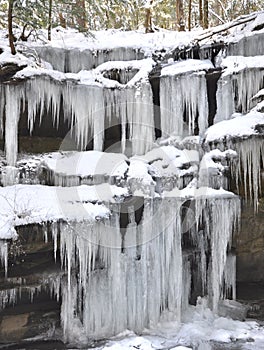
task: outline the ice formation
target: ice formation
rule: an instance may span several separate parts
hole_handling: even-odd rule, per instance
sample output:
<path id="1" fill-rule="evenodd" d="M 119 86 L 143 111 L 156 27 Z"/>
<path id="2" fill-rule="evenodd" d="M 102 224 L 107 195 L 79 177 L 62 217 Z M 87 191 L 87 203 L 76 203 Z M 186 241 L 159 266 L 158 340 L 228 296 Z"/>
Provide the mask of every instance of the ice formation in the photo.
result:
<path id="1" fill-rule="evenodd" d="M 264 153 L 262 136 L 263 116 L 261 105 L 255 106 L 262 95 L 264 73 L 262 56 L 255 60 L 236 57 L 223 59 L 219 68 L 223 68 L 216 91 L 217 113 L 212 123 L 221 122 L 208 129 L 209 115 L 207 72 L 215 68 L 209 60 L 189 60 L 162 66 L 160 81 L 160 119 L 154 112 L 154 96 L 149 78 L 155 64 L 151 59 L 142 60 L 143 56 L 155 52 L 147 47 L 141 53 L 136 45 L 126 48 L 109 48 L 106 56 L 102 46 L 96 50 L 81 47 L 70 50 L 66 48 L 37 48 L 41 55 L 60 71 L 55 71 L 46 63 L 39 69 L 29 67 L 16 74 L 17 84 L 0 84 L 0 133 L 5 136 L 6 167 L 1 172 L 2 184 L 8 187 L 0 188 L 0 261 L 7 275 L 8 255 L 7 239 L 16 239 L 18 226 L 42 224 L 43 240 L 48 243 L 48 225 L 54 244 L 54 259 L 61 262 L 62 272 L 41 282 L 61 304 L 61 320 L 65 341 L 87 343 L 91 339 L 101 339 L 129 330 L 140 333 L 165 321 L 174 321 L 179 325 L 187 315 L 191 300 L 198 298 L 201 316 L 207 311 L 201 304 L 206 303 L 216 315 L 222 300 L 236 297 L 236 258 L 232 251 L 232 235 L 237 228 L 240 216 L 240 199 L 226 190 L 229 186 L 228 171 L 230 167 L 239 189 L 242 182 L 245 194 L 256 207 L 261 186 L 261 166 L 264 162 Z M 17 163 L 18 141 L 18 123 L 22 113 L 27 113 L 28 129 L 32 134 L 38 120 L 45 122 L 45 117 L 51 113 L 54 128 L 58 128 L 62 117 L 81 152 L 59 152 L 43 156 L 34 165 L 36 174 L 39 166 L 45 173 L 45 185 L 24 185 L 8 186 L 17 181 L 21 164 Z M 105 129 L 120 125 L 121 133 L 119 154 L 103 153 L 105 141 Z M 16 303 L 23 285 L 0 292 L 0 308 Z M 32 300 L 42 287 L 33 286 L 27 290 Z M 163 138 L 155 144 L 155 127 L 161 129 Z M 131 198 L 137 198 L 141 204 L 139 209 L 128 203 Z M 84 152 L 92 139 L 94 151 Z M 256 108 L 246 115 L 234 115 L 233 112 L 247 113 L 252 107 Z"/>
<path id="2" fill-rule="evenodd" d="M 194 135 L 198 128 L 200 134 L 202 134 L 206 129 L 208 125 L 208 111 L 207 88 L 204 68 L 208 69 L 212 67 L 207 61 L 203 64 L 194 64 L 195 60 L 189 60 L 185 65 L 178 63 L 174 65 L 163 68 L 161 72 L 160 89 L 161 130 L 163 136 L 167 137 L 169 135 L 173 134 L 182 136 L 185 135 Z"/>
<path id="3" fill-rule="evenodd" d="M 231 168 L 232 172 L 235 176 L 237 188 L 240 193 L 239 189 L 243 188 L 243 194 L 248 202 L 254 205 L 254 209 L 257 210 L 258 208 L 258 200 L 262 190 L 261 186 L 262 180 L 261 168 L 260 164 L 264 164 L 264 146 L 262 137 L 261 137 L 247 139 L 240 142 L 232 143 L 232 141 L 230 146 L 234 148 L 238 154 L 239 160 L 239 166 L 235 163 L 233 163 Z"/>
<path id="4" fill-rule="evenodd" d="M 18 124 L 21 113 L 27 112 L 29 133 L 33 133 L 36 117 L 40 115 L 40 123 L 45 121 L 46 113 L 52 112 L 53 126 L 58 129 L 60 115 L 63 113 L 64 120 L 68 123 L 71 134 L 75 137 L 77 147 L 83 150 L 93 139 L 93 149 L 102 152 L 104 145 L 104 136 L 105 128 L 113 126 L 118 122 L 121 126 L 122 134 L 121 138 L 122 152 L 127 148 L 126 139 L 132 142 L 132 154 L 143 154 L 152 148 L 154 140 L 154 122 L 152 92 L 148 79 L 148 71 L 152 69 L 153 60 L 141 60 L 144 62 L 130 62 L 123 64 L 124 68 L 134 66 L 139 71 L 132 80 L 123 85 L 106 78 L 102 79 L 102 74 L 113 66 L 105 65 L 92 73 L 83 71 L 84 78 L 80 81 L 80 77 L 75 75 L 74 79 L 66 80 L 66 76 L 55 72 L 49 75 L 41 74 L 25 70 L 16 76 L 29 78 L 19 85 L 19 87 L 11 85 L 1 86 L 2 101 L 5 106 L 6 123 L 5 128 L 5 148 L 8 165 L 15 166 L 18 148 L 17 140 L 18 130 Z M 113 89 L 113 85 L 119 84 L 117 88 Z M 89 77 L 88 81 L 85 80 L 87 75 Z M 2 113 L 0 120 L 4 119 Z M 2 108 L 0 112 L 5 113 Z M 114 116 L 116 121 L 112 121 Z"/>
<path id="5" fill-rule="evenodd" d="M 238 155 L 237 159 L 232 158 L 231 167 L 231 172 L 236 181 L 236 186 L 239 193 L 243 195 L 246 199 L 254 205 L 255 210 L 257 210 L 258 204 L 258 199 L 261 192 L 261 168 L 264 163 L 263 133 L 261 130 L 264 124 L 264 118 L 263 113 L 252 111 L 245 115 L 233 115 L 234 118 L 226 121 L 223 121 L 210 127 L 207 131 L 205 137 L 205 143 L 211 146 L 211 148 L 230 149 L 235 151 Z"/>
<path id="6" fill-rule="evenodd" d="M 144 53 L 138 49 L 129 48 L 125 47 L 115 48 L 103 50 L 89 49 L 84 50 L 74 49 L 57 48 L 46 46 L 42 46 L 38 47 L 34 47 L 39 56 L 44 60 L 50 63 L 54 69 L 63 72 L 68 72 L 77 73 L 82 70 L 90 70 L 100 65 L 105 62 L 112 61 L 126 61 L 142 59 L 145 57 Z"/>
<path id="7" fill-rule="evenodd" d="M 72 323 L 81 322 L 79 326 L 87 338 L 98 338 L 115 334 L 128 329 L 138 332 L 155 325 L 162 320 L 181 322 L 182 309 L 188 304 L 192 275 L 188 266 L 188 259 L 183 259 L 181 244 L 182 228 L 181 217 L 178 213 L 185 200 L 179 198 L 165 198 L 161 201 L 150 199 L 144 199 L 144 213 L 141 223 L 137 226 L 132 216 L 123 236 L 118 225 L 119 219 L 117 210 L 108 224 L 103 223 L 88 226 L 81 223 L 64 226 L 61 231 L 61 255 L 65 265 L 68 277 L 68 287 L 63 290 L 62 305 L 62 317 L 64 332 L 67 340 L 73 340 Z M 233 229 L 239 214 L 239 200 L 235 197 L 211 199 L 206 197 L 197 198 L 197 222 L 193 222 L 194 227 L 201 221 L 207 222 L 201 239 L 209 239 L 212 252 L 211 260 L 209 266 L 205 268 L 208 284 L 207 290 L 213 309 L 217 310 L 225 278 L 228 286 L 234 285 L 233 275 L 224 271 L 230 271 L 233 267 L 226 267 L 229 262 L 226 258 L 226 251 L 231 238 Z"/>
<path id="8" fill-rule="evenodd" d="M 83 184 L 92 185 L 96 185 L 107 182 L 114 184 L 119 183 L 124 177 L 128 169 L 128 165 L 127 163 L 128 159 L 124 154 L 116 153 L 110 153 L 95 151 L 88 151 L 84 152 L 56 152 L 44 156 L 42 161 L 39 166 L 46 174 L 46 183 L 57 186 L 64 186 L 68 187 L 77 186 Z"/>
<path id="9" fill-rule="evenodd" d="M 128 209 L 128 223 L 125 229 L 120 228 L 120 214 L 122 210 L 122 204 L 114 201 L 108 204 L 111 214 L 107 215 L 100 209 L 95 218 L 91 218 L 91 207 L 87 208 L 84 199 L 95 198 L 94 194 L 80 192 L 82 204 L 89 213 L 90 219 L 80 217 L 81 206 L 78 206 L 79 217 L 77 221 L 70 218 L 59 225 L 55 223 L 51 225 L 55 259 L 59 235 L 60 259 L 65 268 L 66 280 L 62 275 L 48 283 L 52 292 L 57 298 L 61 292 L 62 300 L 61 315 L 65 341 L 74 341 L 76 337 L 71 325 L 78 325 L 78 332 L 81 332 L 84 343 L 91 339 L 96 339 L 117 334 L 127 329 L 138 332 L 156 325 L 162 321 L 172 321 L 181 322 L 182 314 L 188 308 L 193 278 L 203 286 L 202 294 L 207 295 L 211 306 L 217 312 L 219 300 L 227 295 L 222 288 L 231 288 L 233 298 L 235 294 L 234 285 L 233 261 L 228 258 L 226 253 L 239 216 L 239 199 L 231 193 L 221 190 L 213 190 L 205 187 L 194 191 L 179 190 L 178 195 L 168 192 L 161 198 L 143 197 L 143 214 L 140 222 L 136 223 L 135 216 L 135 208 Z M 30 223 L 53 219 L 57 216 L 55 212 L 48 218 L 42 208 L 33 203 L 35 213 L 31 215 L 31 219 L 17 206 L 15 210 L 17 217 L 14 224 Z M 191 269 L 192 256 L 182 248 L 182 234 L 188 231 L 198 248 L 196 263 L 200 272 L 195 278 Z M 193 202 L 195 210 L 194 215 L 187 218 L 187 224 L 181 213 L 187 200 Z M 14 200 L 18 200 L 21 208 L 26 200 L 22 185 L 14 192 Z M 40 192 L 44 190 L 47 198 L 47 189 L 38 185 L 38 193 L 35 201 L 51 203 L 51 199 L 40 198 Z M 16 300 L 5 293 L 1 300 L 1 304 L 12 303 Z M 7 260 L 7 244 L 1 249 L 2 260 Z M 7 195 L 10 203 L 12 197 L 8 188 L 3 188 Z M 208 250 L 212 252 L 210 260 L 206 262 L 205 255 Z M 31 297 L 39 290 L 30 288 Z M 37 186 L 24 186 L 24 190 L 28 193 L 28 188 Z M 67 200 L 64 193 L 63 199 L 66 204 Z M 75 215 L 71 204 L 71 214 Z M 37 217 L 37 210 L 41 211 Z M 47 240 L 45 233 L 43 239 Z M 198 227 L 202 228 L 197 232 Z"/>
<path id="10" fill-rule="evenodd" d="M 3 264 L 5 271 L 5 275 L 7 275 L 8 263 L 8 243 L 5 241 L 0 239 L 0 261 L 2 266 Z"/>
<path id="11" fill-rule="evenodd" d="M 222 61 L 222 67 L 226 68 L 217 83 L 217 92 L 216 96 L 217 100 L 217 112 L 214 121 L 215 123 L 224 120 L 228 120 L 234 112 L 247 113 L 252 107 L 252 99 L 264 85 L 264 72 L 263 55 L 256 58 L 250 57 L 235 56 L 233 57 L 228 57 Z"/>

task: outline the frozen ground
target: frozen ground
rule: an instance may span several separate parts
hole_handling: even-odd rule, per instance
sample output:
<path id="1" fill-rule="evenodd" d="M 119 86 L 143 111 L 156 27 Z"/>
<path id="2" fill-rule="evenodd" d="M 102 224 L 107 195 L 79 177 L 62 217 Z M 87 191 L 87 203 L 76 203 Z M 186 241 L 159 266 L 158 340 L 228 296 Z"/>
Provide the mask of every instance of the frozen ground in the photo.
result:
<path id="1" fill-rule="evenodd" d="M 254 321 L 249 321 L 243 322 L 214 315 L 209 309 L 205 308 L 201 305 L 194 307 L 190 307 L 185 316 L 184 322 L 180 326 L 172 323 L 163 324 L 150 331 L 146 331 L 140 336 L 128 331 L 110 340 L 104 345 L 96 349 L 105 350 L 109 349 L 114 350 L 132 349 L 147 350 L 159 349 L 174 350 L 181 350 L 185 349 L 200 350 L 233 349 L 249 350 L 251 349 L 260 350 L 264 349 L 264 330 L 263 326 Z"/>

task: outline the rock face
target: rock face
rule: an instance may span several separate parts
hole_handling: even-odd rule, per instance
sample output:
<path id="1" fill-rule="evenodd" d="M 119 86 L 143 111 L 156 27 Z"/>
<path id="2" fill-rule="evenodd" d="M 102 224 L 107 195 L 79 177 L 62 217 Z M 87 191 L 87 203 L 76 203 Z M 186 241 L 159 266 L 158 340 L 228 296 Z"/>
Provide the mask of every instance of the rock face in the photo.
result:
<path id="1" fill-rule="evenodd" d="M 264 282 L 264 197 L 262 197 L 259 202 L 258 212 L 255 214 L 253 207 L 245 204 L 242 209 L 241 228 L 236 240 L 237 262 L 237 280 L 240 282 Z"/>
<path id="2" fill-rule="evenodd" d="M 54 251 L 52 243 L 45 243 L 43 239 L 44 229 L 43 225 L 32 225 L 19 228 L 19 239 L 12 244 L 9 248 L 9 258 L 8 279 L 2 269 L 0 279 L 1 289 L 0 293 L 1 297 L 0 330 L 0 344 L 19 342 L 23 339 L 32 338 L 40 335 L 47 337 L 55 335 L 55 329 L 58 329 L 60 324 L 60 302 L 51 296 L 51 292 L 48 286 L 49 280 L 61 272 L 59 262 L 54 262 Z M 48 234 L 48 239 L 51 239 L 50 234 Z"/>
<path id="3" fill-rule="evenodd" d="M 0 83 L 9 81 L 17 72 L 25 68 L 27 66 L 25 65 L 23 66 L 15 64 L 16 63 L 2 63 L 4 64 L 0 64 Z"/>

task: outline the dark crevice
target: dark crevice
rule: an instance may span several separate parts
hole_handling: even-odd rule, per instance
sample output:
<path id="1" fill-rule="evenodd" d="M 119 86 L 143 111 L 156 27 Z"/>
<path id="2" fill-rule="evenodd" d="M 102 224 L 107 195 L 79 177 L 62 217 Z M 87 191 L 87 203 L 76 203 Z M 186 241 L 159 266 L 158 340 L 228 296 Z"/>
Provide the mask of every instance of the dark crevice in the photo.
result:
<path id="1" fill-rule="evenodd" d="M 206 75 L 207 92 L 208 100 L 208 106 L 209 110 L 208 117 L 208 124 L 209 126 L 213 125 L 214 121 L 214 118 L 216 114 L 217 108 L 216 94 L 217 90 L 217 83 L 221 75 L 221 70 L 213 70 L 215 71 L 208 72 Z"/>
<path id="2" fill-rule="evenodd" d="M 160 76 L 161 68 L 159 65 L 151 74 L 149 78 L 152 90 L 153 97 L 154 113 L 155 136 L 156 139 L 161 137 L 161 125 L 160 106 Z"/>

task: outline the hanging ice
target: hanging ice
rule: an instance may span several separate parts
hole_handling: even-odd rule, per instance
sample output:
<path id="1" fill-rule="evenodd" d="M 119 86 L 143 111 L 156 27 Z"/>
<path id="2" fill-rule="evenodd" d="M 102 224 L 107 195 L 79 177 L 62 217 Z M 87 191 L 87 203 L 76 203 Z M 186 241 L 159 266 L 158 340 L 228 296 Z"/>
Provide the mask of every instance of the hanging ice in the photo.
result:
<path id="1" fill-rule="evenodd" d="M 5 128 L 5 148 L 8 165 L 15 166 L 18 148 L 17 139 L 19 117 L 23 111 L 27 112 L 29 133 L 32 133 L 36 122 L 36 117 L 40 115 L 40 124 L 48 112 L 52 113 L 53 125 L 58 128 L 61 114 L 68 123 L 71 134 L 75 137 L 77 146 L 83 150 L 93 140 L 94 150 L 102 151 L 104 146 L 105 121 L 107 127 L 115 125 L 113 119 L 117 117 L 117 123 L 122 125 L 122 151 L 125 152 L 126 140 L 132 141 L 132 154 L 142 154 L 151 149 L 154 139 L 154 120 L 152 90 L 148 80 L 148 74 L 153 66 L 153 60 L 142 60 L 142 62 L 122 62 L 122 67 L 131 66 L 140 71 L 130 80 L 125 85 L 103 77 L 104 70 L 110 65 L 99 66 L 94 72 L 82 72 L 78 75 L 64 75 L 58 72 L 49 71 L 49 75 L 39 74 L 30 71 L 20 72 L 19 76 L 27 79 L 17 86 L 7 85 L 1 88 L 1 113 L 0 120 L 3 120 L 4 109 L 2 105 L 4 102 L 5 106 L 6 123 Z M 114 90 L 110 82 L 114 83 Z M 121 64 L 117 62 L 117 67 Z"/>
<path id="2" fill-rule="evenodd" d="M 198 126 L 199 130 L 199 133 L 202 134 L 208 126 L 208 109 L 207 92 L 205 72 L 198 72 L 190 74 L 165 75 L 161 75 L 160 86 L 160 100 L 161 122 L 161 127 L 162 135 L 166 137 L 167 136 L 173 134 L 182 136 L 187 135 L 194 135 Z"/>
<path id="3" fill-rule="evenodd" d="M 254 205 L 255 212 L 258 208 L 258 199 L 261 192 L 261 185 L 262 181 L 261 174 L 261 164 L 264 164 L 264 146 L 263 139 L 260 135 L 260 137 L 254 137 L 238 142 L 230 142 L 230 147 L 234 148 L 238 154 L 239 164 L 235 162 L 232 163 L 231 171 L 235 178 L 238 191 L 240 192 L 241 186 L 242 185 L 243 190 L 246 200 Z"/>
<path id="4" fill-rule="evenodd" d="M 5 271 L 5 275 L 7 275 L 8 263 L 8 244 L 7 242 L 0 239 L 0 261 L 2 266 L 3 264 Z"/>
<path id="5" fill-rule="evenodd" d="M 256 211 L 258 204 L 258 197 L 261 191 L 261 168 L 263 164 L 264 156 L 263 134 L 261 130 L 264 123 L 264 114 L 252 110 L 251 112 L 245 115 L 239 115 L 229 120 L 223 121 L 212 126 L 207 130 L 205 138 L 205 144 L 212 148 L 229 149 L 235 150 L 238 156 L 237 159 L 232 158 L 231 169 L 232 177 L 236 179 L 236 186 L 239 193 L 243 194 L 247 201 L 252 202 Z"/>
<path id="6" fill-rule="evenodd" d="M 230 119 L 233 112 L 247 113 L 252 106 L 252 98 L 263 86 L 264 72 L 263 55 L 256 58 L 249 57 L 236 56 L 232 57 L 228 57 L 222 61 L 222 67 L 226 68 L 218 81 L 216 97 L 217 101 L 217 112 L 214 119 L 214 123 L 224 120 Z"/>
<path id="7" fill-rule="evenodd" d="M 119 227 L 119 209 L 117 204 L 109 222 L 88 225 L 83 223 L 64 225 L 61 231 L 60 245 L 62 261 L 64 260 L 68 278 L 67 285 L 62 292 L 62 319 L 65 339 L 73 341 L 75 336 L 72 325 L 76 324 L 86 340 L 110 336 L 126 329 L 140 332 L 145 328 L 155 326 L 159 321 L 170 320 L 181 322 L 181 312 L 188 306 L 192 276 L 187 256 L 182 257 L 182 219 L 179 213 L 184 200 L 180 198 L 163 198 L 163 200 L 144 199 L 144 212 L 140 225 L 136 224 L 133 213 L 134 207 L 129 213 L 128 225 L 124 232 Z M 209 282 L 205 293 L 209 295 L 211 305 L 216 312 L 225 280 L 230 287 L 234 285 L 233 274 L 228 274 L 226 253 L 239 215 L 239 199 L 227 193 L 227 198 L 196 197 L 197 223 L 193 222 L 194 229 L 199 222 L 206 222 L 203 238 L 210 242 L 211 259 L 208 266 L 200 267 L 205 272 L 200 276 Z"/>

